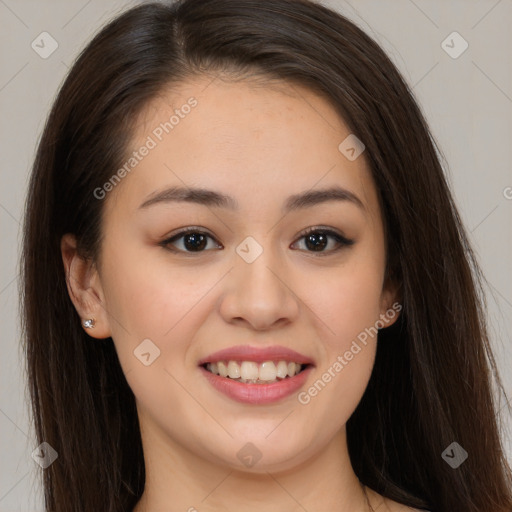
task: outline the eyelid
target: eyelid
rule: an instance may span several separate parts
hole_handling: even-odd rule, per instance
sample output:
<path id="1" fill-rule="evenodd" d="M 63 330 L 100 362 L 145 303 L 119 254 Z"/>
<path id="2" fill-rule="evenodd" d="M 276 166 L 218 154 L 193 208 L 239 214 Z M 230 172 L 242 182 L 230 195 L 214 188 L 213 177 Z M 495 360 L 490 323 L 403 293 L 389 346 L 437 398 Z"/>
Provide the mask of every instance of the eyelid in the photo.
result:
<path id="1" fill-rule="evenodd" d="M 313 226 L 305 229 L 297 235 L 296 240 L 291 244 L 294 245 L 303 238 L 311 233 L 320 232 L 336 240 L 339 245 L 337 248 L 326 251 L 303 251 L 308 253 L 312 253 L 318 256 L 327 256 L 336 253 L 345 247 L 351 246 L 355 243 L 355 239 L 349 239 L 338 231 L 333 228 L 321 226 Z M 222 244 L 207 230 L 199 226 L 188 226 L 180 229 L 164 239 L 159 245 L 174 253 L 190 255 L 197 255 L 208 252 L 208 250 L 198 251 L 184 251 L 180 249 L 174 249 L 169 247 L 175 240 L 189 233 L 195 233 L 205 235 L 215 241 L 216 244 L 223 248 Z"/>
<path id="2" fill-rule="evenodd" d="M 196 233 L 200 234 L 205 235 L 215 241 L 216 244 L 223 247 L 213 235 L 207 230 L 199 226 L 189 226 L 182 228 L 168 236 L 162 241 L 157 244 L 163 247 L 172 252 L 183 254 L 187 254 L 191 255 L 196 254 L 200 254 L 209 251 L 198 251 L 195 253 L 192 251 L 185 251 L 178 249 L 170 248 L 169 245 L 174 241 L 187 234 L 192 233 Z"/>
<path id="3" fill-rule="evenodd" d="M 320 226 L 314 226 L 307 228 L 300 233 L 299 232 L 298 238 L 301 238 L 313 232 L 321 232 L 334 237 L 334 238 L 338 238 L 346 245 L 352 245 L 355 243 L 355 239 L 350 239 L 338 231 L 330 227 L 318 225 Z"/>
<path id="4" fill-rule="evenodd" d="M 180 235 L 186 234 L 191 232 L 203 234 L 207 235 L 214 239 L 216 238 L 209 232 L 209 231 L 204 228 L 199 226 L 191 225 L 192 226 L 187 226 L 183 228 L 181 228 L 174 232 L 166 238 L 166 240 L 170 240 L 175 238 L 179 236 Z"/>

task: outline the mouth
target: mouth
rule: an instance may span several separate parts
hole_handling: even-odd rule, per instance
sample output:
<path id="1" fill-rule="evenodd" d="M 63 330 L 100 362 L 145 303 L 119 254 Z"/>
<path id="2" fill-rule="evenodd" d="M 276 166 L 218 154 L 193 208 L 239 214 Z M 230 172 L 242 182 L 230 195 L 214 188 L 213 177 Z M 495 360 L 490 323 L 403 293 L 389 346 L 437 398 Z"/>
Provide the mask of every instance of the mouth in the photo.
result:
<path id="1" fill-rule="evenodd" d="M 200 366 L 210 373 L 239 383 L 265 385 L 272 384 L 293 378 L 312 366 L 312 364 L 306 364 L 293 361 L 280 360 L 259 362 L 246 360 L 242 361 L 236 360 L 221 360 L 216 362 L 206 362 Z"/>
<path id="2" fill-rule="evenodd" d="M 312 363 L 300 363 L 283 359 L 260 361 L 227 359 L 223 360 L 201 362 L 199 366 L 200 371 L 214 390 L 234 401 L 255 406 L 276 403 L 294 395 L 304 386 L 314 367 Z"/>
<path id="3" fill-rule="evenodd" d="M 274 403 L 291 396 L 304 386 L 315 365 L 313 359 L 287 347 L 277 345 L 264 347 L 253 345 L 238 345 L 221 350 L 209 355 L 198 361 L 198 366 L 202 374 L 213 389 L 234 401 L 252 405 L 260 405 Z"/>

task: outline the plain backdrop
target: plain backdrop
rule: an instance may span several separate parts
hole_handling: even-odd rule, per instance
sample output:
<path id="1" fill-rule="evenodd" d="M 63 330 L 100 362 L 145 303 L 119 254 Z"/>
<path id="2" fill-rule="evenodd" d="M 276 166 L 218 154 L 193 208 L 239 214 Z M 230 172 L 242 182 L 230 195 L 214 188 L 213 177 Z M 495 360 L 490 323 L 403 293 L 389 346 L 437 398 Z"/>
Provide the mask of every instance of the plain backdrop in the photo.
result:
<path id="1" fill-rule="evenodd" d="M 323 3 L 338 10 L 354 21 L 385 49 L 411 86 L 447 162 L 445 169 L 463 219 L 489 284 L 487 290 L 492 341 L 507 392 L 512 397 L 511 347 L 512 319 L 512 51 L 512 2 L 505 0 L 330 0 Z M 29 420 L 23 361 L 20 346 L 18 295 L 18 260 L 24 201 L 29 173 L 38 139 L 54 96 L 78 52 L 107 20 L 138 2 L 89 0 L 0 0 L 0 43 L 1 175 L 0 212 L 1 234 L 0 309 L 1 326 L 0 389 L 0 512 L 43 510 L 38 477 L 41 470 L 30 456 L 36 445 Z M 47 32 L 59 47 L 45 59 L 33 49 L 32 43 L 40 40 L 42 32 Z M 511 419 L 503 413 L 503 421 L 508 433 L 504 437 L 508 456 L 512 461 Z"/>

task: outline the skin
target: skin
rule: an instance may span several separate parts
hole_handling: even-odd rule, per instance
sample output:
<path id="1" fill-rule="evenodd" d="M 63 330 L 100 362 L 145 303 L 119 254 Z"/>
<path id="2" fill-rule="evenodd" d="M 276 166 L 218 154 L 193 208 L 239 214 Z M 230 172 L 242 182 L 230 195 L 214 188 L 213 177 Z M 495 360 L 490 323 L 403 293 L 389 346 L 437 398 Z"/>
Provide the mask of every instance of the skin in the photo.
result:
<path id="1" fill-rule="evenodd" d="M 87 330 L 93 344 L 111 336 L 128 382 L 136 398 L 146 466 L 146 489 L 134 511 L 300 511 L 370 511 L 348 456 L 345 425 L 364 393 L 374 364 L 377 338 L 369 338 L 367 345 L 306 405 L 299 403 L 296 393 L 274 404 L 252 405 L 239 403 L 214 390 L 198 369 L 198 360 L 218 350 L 237 345 L 269 346 L 280 343 L 314 359 L 316 365 L 302 390 L 309 388 L 351 346 L 352 341 L 390 309 L 397 299 L 395 287 L 385 281 L 385 238 L 376 190 L 363 155 L 350 162 L 337 147 L 351 132 L 325 100 L 298 85 L 231 80 L 200 76 L 167 90 L 148 105 L 139 119 L 131 150 L 139 149 L 153 129 L 194 96 L 198 103 L 104 199 L 103 242 L 97 263 L 80 259 L 73 235 L 62 237 L 62 253 L 71 297 L 82 319 L 95 318 L 95 327 Z M 210 188 L 236 198 L 240 212 L 190 203 L 159 203 L 146 208 L 138 208 L 150 195 L 174 184 Z M 364 209 L 349 201 L 332 201 L 284 214 L 280 210 L 289 195 L 333 185 L 343 186 L 361 199 Z M 200 227 L 212 236 L 203 252 L 186 252 L 184 237 L 173 242 L 176 254 L 158 244 L 180 229 L 190 226 Z M 322 255 L 307 247 L 302 231 L 317 226 L 333 229 L 356 242 L 335 252 L 338 243 L 331 237 Z M 249 235 L 264 249 L 255 262 L 247 263 L 234 250 Z M 147 337 L 160 349 L 160 356 L 145 367 L 133 352 Z M 253 467 L 245 467 L 236 454 L 249 441 L 263 454 Z M 373 510 L 412 510 L 367 490 Z"/>

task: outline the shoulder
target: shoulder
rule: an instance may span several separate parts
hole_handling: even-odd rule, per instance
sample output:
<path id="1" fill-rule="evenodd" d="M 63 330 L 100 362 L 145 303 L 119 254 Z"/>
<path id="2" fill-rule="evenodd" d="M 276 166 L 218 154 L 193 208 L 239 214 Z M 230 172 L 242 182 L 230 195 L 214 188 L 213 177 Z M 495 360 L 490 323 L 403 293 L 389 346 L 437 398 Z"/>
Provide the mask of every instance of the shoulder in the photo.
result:
<path id="1" fill-rule="evenodd" d="M 382 508 L 382 512 L 430 512 L 430 511 L 423 509 L 419 509 L 411 507 L 392 501 L 390 501 L 387 508 Z"/>
<path id="2" fill-rule="evenodd" d="M 396 502 L 392 500 L 386 499 L 386 502 L 380 508 L 375 510 L 375 512 L 431 512 L 425 509 L 419 509 L 415 508 Z"/>
<path id="3" fill-rule="evenodd" d="M 383 496 L 368 488 L 368 495 L 370 499 L 371 505 L 375 512 L 431 512 L 424 509 L 419 509 L 408 506 L 397 502 Z"/>

